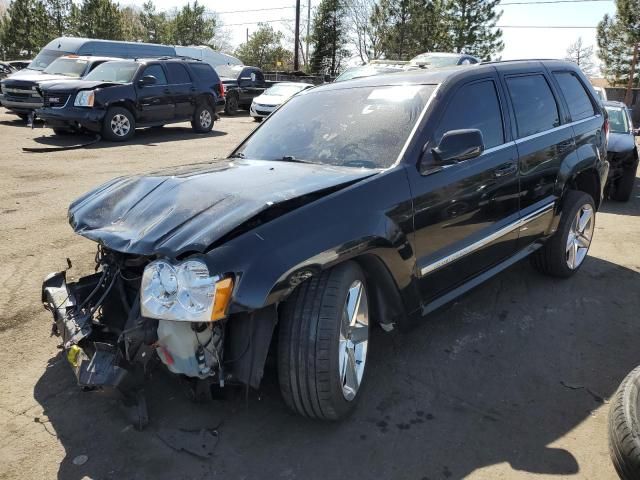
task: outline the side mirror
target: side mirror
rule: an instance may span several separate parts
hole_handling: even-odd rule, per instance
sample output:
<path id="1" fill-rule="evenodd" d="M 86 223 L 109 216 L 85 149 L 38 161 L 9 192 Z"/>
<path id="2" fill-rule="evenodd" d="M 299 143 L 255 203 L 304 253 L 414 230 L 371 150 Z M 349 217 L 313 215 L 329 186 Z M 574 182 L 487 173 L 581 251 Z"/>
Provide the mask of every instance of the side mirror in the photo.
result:
<path id="1" fill-rule="evenodd" d="M 465 129 L 461 130 L 452 130 L 445 133 L 442 138 L 438 146 L 431 150 L 434 160 L 441 165 L 451 164 L 477 157 L 484 151 L 484 144 L 481 131 L 476 129 Z"/>
<path id="2" fill-rule="evenodd" d="M 157 81 L 156 77 L 152 75 L 146 75 L 139 80 L 139 84 L 141 87 L 154 85 L 158 82 Z"/>

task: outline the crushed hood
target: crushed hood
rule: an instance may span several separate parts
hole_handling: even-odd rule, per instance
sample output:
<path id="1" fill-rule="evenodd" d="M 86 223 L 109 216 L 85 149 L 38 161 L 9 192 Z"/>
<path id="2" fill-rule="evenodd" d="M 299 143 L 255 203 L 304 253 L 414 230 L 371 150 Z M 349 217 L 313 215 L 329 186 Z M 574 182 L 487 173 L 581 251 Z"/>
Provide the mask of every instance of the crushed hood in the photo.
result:
<path id="1" fill-rule="evenodd" d="M 117 251 L 142 255 L 158 255 L 176 257 L 186 252 L 203 252 L 213 243 L 242 224 L 265 210 L 304 195 L 349 184 L 377 173 L 373 170 L 273 161 L 229 159 L 208 164 L 176 168 L 142 176 L 119 177 L 101 186 L 74 201 L 69 208 L 69 221 L 75 232 Z"/>
<path id="2" fill-rule="evenodd" d="M 102 87 L 106 87 L 114 85 L 128 85 L 126 84 L 120 84 L 111 82 L 97 81 L 89 81 L 78 79 L 71 79 L 67 78 L 66 80 L 62 80 L 42 82 L 39 83 L 41 89 L 45 91 L 67 91 L 90 90 Z"/>

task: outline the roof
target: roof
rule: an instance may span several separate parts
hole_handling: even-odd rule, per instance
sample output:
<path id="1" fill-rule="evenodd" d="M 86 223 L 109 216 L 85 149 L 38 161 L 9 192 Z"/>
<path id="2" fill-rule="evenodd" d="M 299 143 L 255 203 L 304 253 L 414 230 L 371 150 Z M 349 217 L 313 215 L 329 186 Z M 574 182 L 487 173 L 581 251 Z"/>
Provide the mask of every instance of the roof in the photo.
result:
<path id="1" fill-rule="evenodd" d="M 76 55 L 73 54 L 69 55 L 64 55 L 58 58 L 74 59 L 90 61 L 114 61 L 125 60 L 125 59 L 117 57 L 96 56 L 90 55 Z"/>
<path id="2" fill-rule="evenodd" d="M 507 68 L 511 66 L 522 66 L 534 68 L 538 68 L 543 64 L 550 67 L 557 66 L 567 67 L 572 70 L 578 69 L 574 62 L 559 60 L 539 60 L 527 59 L 482 63 L 471 67 L 467 65 L 423 70 L 421 69 L 357 78 L 343 82 L 327 84 L 318 87 L 313 91 L 360 87 L 411 84 L 427 84 L 438 85 L 448 80 L 469 75 L 476 75 L 483 72 L 492 73 L 499 69 Z"/>
<path id="3" fill-rule="evenodd" d="M 104 43 L 110 43 L 127 44 L 131 45 L 157 47 L 175 50 L 175 48 L 167 45 L 138 42 L 129 42 L 113 40 L 107 40 L 86 38 L 70 37 L 59 37 L 48 43 L 44 48 L 54 49 L 73 50 L 78 48 L 84 44 L 89 42 Z"/>

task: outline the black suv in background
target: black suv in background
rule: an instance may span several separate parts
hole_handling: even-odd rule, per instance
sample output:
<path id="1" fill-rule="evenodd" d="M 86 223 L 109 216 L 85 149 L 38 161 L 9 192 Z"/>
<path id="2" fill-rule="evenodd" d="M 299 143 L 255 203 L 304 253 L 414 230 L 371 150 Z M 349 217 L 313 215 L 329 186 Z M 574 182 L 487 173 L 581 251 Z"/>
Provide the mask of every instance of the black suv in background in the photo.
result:
<path id="1" fill-rule="evenodd" d="M 261 69 L 257 67 L 238 65 L 222 65 L 216 67 L 216 71 L 220 76 L 224 84 L 226 99 L 225 113 L 229 115 L 235 115 L 238 109 L 249 110 L 253 99 L 263 93 L 267 87 L 264 75 Z"/>
<path id="2" fill-rule="evenodd" d="M 202 133 L 210 131 L 219 111 L 224 110 L 224 89 L 218 76 L 210 65 L 199 61 L 176 58 L 113 61 L 102 64 L 81 81 L 42 84 L 40 89 L 45 106 L 37 111 L 37 115 L 58 133 L 71 130 L 86 130 L 98 133 L 110 141 L 126 141 L 133 136 L 136 127 L 158 127 L 166 124 L 190 121 L 194 130 Z"/>

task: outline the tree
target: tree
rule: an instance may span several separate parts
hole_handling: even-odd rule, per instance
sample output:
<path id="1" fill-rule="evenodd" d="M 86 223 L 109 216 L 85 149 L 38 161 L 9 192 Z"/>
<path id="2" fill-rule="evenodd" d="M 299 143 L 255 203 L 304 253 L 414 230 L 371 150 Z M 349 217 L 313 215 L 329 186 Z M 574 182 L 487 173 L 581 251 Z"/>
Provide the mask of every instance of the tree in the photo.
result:
<path id="1" fill-rule="evenodd" d="M 123 36 L 122 23 L 120 10 L 118 5 L 110 0 L 84 0 L 79 11 L 79 22 L 77 28 L 79 34 L 85 37 L 100 39 L 117 40 L 122 40 Z"/>
<path id="2" fill-rule="evenodd" d="M 346 45 L 348 40 L 345 8 L 343 0 L 322 0 L 317 9 L 313 24 L 313 33 L 312 37 L 313 53 L 311 60 L 312 69 L 316 72 L 335 76 L 341 70 L 342 62 L 349 54 Z"/>
<path id="3" fill-rule="evenodd" d="M 44 4 L 50 20 L 51 27 L 53 35 L 58 37 L 67 34 L 70 26 L 69 23 L 72 5 L 73 4 L 72 0 L 45 0 Z"/>
<path id="4" fill-rule="evenodd" d="M 139 19 L 142 26 L 143 36 L 143 41 L 150 43 L 171 43 L 172 37 L 172 23 L 165 12 L 157 12 L 155 6 L 151 0 L 143 3 L 142 10 L 139 15 Z"/>
<path id="5" fill-rule="evenodd" d="M 49 30 L 49 19 L 44 4 L 38 0 L 15 0 L 9 5 L 2 22 L 2 36 L 0 40 L 4 56 L 8 58 L 33 58 L 52 38 L 52 34 Z"/>
<path id="6" fill-rule="evenodd" d="M 597 32 L 598 54 L 603 63 L 602 70 L 608 81 L 615 85 L 627 85 L 630 75 L 634 46 L 640 42 L 640 11 L 636 0 L 616 0 L 616 7 L 617 13 L 613 18 L 606 14 L 599 24 Z M 638 85 L 639 74 L 636 67 L 632 80 L 632 85 Z"/>
<path id="7" fill-rule="evenodd" d="M 266 70 L 279 69 L 292 66 L 293 61 L 293 53 L 282 46 L 283 34 L 274 30 L 272 26 L 268 24 L 258 24 L 258 28 L 249 38 L 248 42 L 241 44 L 236 50 L 234 55 L 241 59 L 245 64 L 259 67 Z"/>
<path id="8" fill-rule="evenodd" d="M 378 57 L 379 53 L 379 39 L 378 30 L 374 28 L 371 20 L 376 4 L 376 0 L 345 0 L 345 6 L 348 18 L 351 41 L 362 62 L 365 63 L 370 59 L 374 59 Z"/>
<path id="9" fill-rule="evenodd" d="M 122 31 L 122 39 L 126 41 L 140 41 L 144 40 L 145 34 L 144 28 L 141 21 L 139 12 L 129 5 L 120 10 L 120 19 Z"/>
<path id="10" fill-rule="evenodd" d="M 501 0 L 449 0 L 446 9 L 445 20 L 450 30 L 452 50 L 456 52 L 474 55 L 484 60 L 490 60 L 492 56 L 502 51 L 504 47 L 502 40 L 502 31 L 496 27 L 497 21 L 501 18 L 502 12 L 497 12 L 496 8 Z"/>
<path id="11" fill-rule="evenodd" d="M 209 45 L 213 40 L 215 34 L 216 22 L 215 17 L 208 17 L 205 11 L 205 5 L 199 5 L 197 0 L 192 5 L 188 2 L 177 14 L 173 22 L 173 43 L 184 46 L 195 45 Z"/>
<path id="12" fill-rule="evenodd" d="M 567 60 L 576 63 L 586 75 L 594 75 L 595 66 L 593 60 L 593 46 L 584 46 L 581 36 L 576 41 L 571 43 L 568 48 L 565 58 Z"/>

